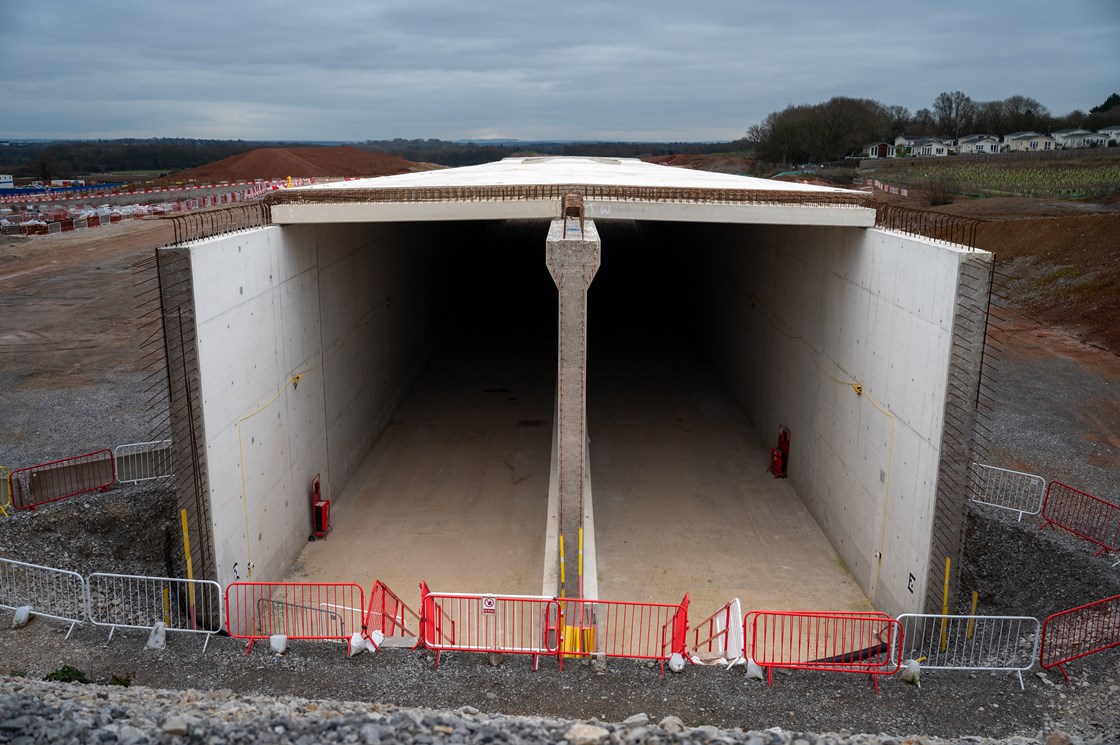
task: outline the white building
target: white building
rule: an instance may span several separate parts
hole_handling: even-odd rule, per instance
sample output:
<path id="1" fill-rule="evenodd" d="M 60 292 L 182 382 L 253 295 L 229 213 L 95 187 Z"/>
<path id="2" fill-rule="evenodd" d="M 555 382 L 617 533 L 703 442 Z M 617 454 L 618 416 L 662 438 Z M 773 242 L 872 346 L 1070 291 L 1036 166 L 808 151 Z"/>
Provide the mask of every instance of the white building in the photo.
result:
<path id="1" fill-rule="evenodd" d="M 1052 151 L 1058 149 L 1056 141 L 1050 136 L 1031 131 L 1025 131 L 1007 134 L 1003 140 L 1004 149 L 1013 152 L 1029 152 Z"/>
<path id="2" fill-rule="evenodd" d="M 974 134 L 960 138 L 958 145 L 958 153 L 962 155 L 971 154 L 996 154 L 1000 152 L 1001 148 L 1001 144 L 998 138 L 992 135 L 982 134 Z"/>

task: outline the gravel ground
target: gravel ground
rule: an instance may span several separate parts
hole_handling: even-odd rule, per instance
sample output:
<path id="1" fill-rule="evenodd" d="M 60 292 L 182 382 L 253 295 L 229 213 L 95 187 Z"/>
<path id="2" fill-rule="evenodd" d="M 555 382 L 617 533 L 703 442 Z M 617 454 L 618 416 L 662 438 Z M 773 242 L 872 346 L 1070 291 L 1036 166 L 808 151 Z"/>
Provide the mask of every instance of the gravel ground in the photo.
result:
<path id="1" fill-rule="evenodd" d="M 492 667 L 483 655 L 445 655 L 438 670 L 430 653 L 392 649 L 348 659 L 339 645 L 294 642 L 284 657 L 227 637 L 215 637 L 204 654 L 201 639 L 172 635 L 165 650 L 147 650 L 143 631 L 118 630 L 109 644 L 106 629 L 81 626 L 65 641 L 66 625 L 37 618 L 23 629 L 9 629 L 10 612 L 0 612 L 0 673 L 19 674 L 0 678 L 0 742 L 192 741 L 203 742 L 274 741 L 552 742 L 726 740 L 757 743 L 890 742 L 888 735 L 859 736 L 851 733 L 920 734 L 916 742 L 988 737 L 1059 743 L 1070 741 L 1120 742 L 1120 649 L 1070 663 L 1071 684 L 1054 673 L 1029 672 L 1024 691 L 1009 674 L 926 671 L 920 690 L 895 677 L 883 680 L 879 696 L 862 676 L 778 671 L 773 687 L 746 679 L 741 668 L 688 667 L 682 674 L 661 676 L 658 669 L 634 662 L 615 662 L 601 675 L 569 660 L 562 672 L 551 659 L 533 673 L 526 658 L 509 658 Z M 1052 339 L 1037 336 L 1006 353 L 994 423 L 997 465 L 1024 468 L 1106 496 L 1120 487 L 1120 409 L 1115 357 L 1085 350 L 1069 353 Z M 0 556 L 75 570 L 163 575 L 176 517 L 167 485 L 143 485 L 68 500 L 0 521 Z M 1120 573 L 1071 535 L 1038 531 L 1037 517 L 1018 523 L 1011 514 L 981 508 L 970 513 L 961 591 L 978 590 L 981 613 L 1042 615 L 1120 592 Z M 145 438 L 140 375 L 123 362 L 108 370 L 89 365 L 74 371 L 84 382 L 69 389 L 36 382 L 33 371 L 0 365 L 0 463 L 13 466 Z M 133 688 L 48 684 L 42 677 L 68 664 L 81 669 L 94 681 L 105 683 L 115 676 L 133 681 Z M 641 712 L 662 725 L 613 725 Z M 597 728 L 584 740 L 570 730 L 578 720 Z M 174 716 L 185 722 L 183 728 L 163 729 Z M 121 265 L 121 284 L 127 294 L 132 286 Z"/>
<path id="2" fill-rule="evenodd" d="M 0 742 L 21 743 L 50 742 L 146 744 L 190 742 L 207 743 L 385 743 L 569 743 L 575 745 L 602 743 L 747 743 L 751 745 L 880 745 L 899 745 L 900 739 L 882 734 L 853 734 L 847 731 L 819 735 L 774 727 L 761 732 L 708 725 L 692 728 L 671 715 L 656 721 L 643 712 L 618 723 L 605 723 L 595 719 L 580 721 L 535 717 L 516 717 L 485 714 L 469 704 L 448 712 L 363 703 L 242 695 L 229 690 L 210 692 L 72 685 L 6 678 L 0 697 Z M 1036 738 L 1009 738 L 1007 745 L 1038 743 L 1065 745 L 1075 740 L 1058 730 Z M 901 740 L 910 745 L 935 745 L 952 742 L 987 743 L 989 739 L 914 737 Z"/>

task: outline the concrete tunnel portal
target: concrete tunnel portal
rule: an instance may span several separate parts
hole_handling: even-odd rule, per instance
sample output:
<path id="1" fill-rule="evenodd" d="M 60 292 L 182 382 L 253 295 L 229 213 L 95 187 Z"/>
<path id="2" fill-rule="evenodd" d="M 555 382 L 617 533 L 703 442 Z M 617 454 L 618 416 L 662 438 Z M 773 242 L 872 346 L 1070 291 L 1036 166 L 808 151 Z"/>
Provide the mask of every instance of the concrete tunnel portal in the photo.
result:
<path id="1" fill-rule="evenodd" d="M 854 206 L 797 206 L 786 210 L 832 210 L 841 225 L 783 224 L 681 219 L 682 204 L 663 221 L 645 204 L 628 215 L 616 205 L 587 219 L 600 241 L 599 264 L 586 294 L 586 531 L 587 597 L 674 602 L 689 591 L 699 619 L 736 595 L 749 607 L 898 611 L 923 609 L 932 572 L 930 557 L 951 549 L 937 533 L 952 531 L 952 511 L 943 494 L 945 381 L 951 363 L 962 273 L 984 255 L 850 223 L 870 211 Z M 204 408 L 216 572 L 255 565 L 256 579 L 385 582 L 411 602 L 420 578 L 436 590 L 559 595 L 557 532 L 565 532 L 569 598 L 578 594 L 573 530 L 561 521 L 557 470 L 560 296 L 545 255 L 554 215 L 477 216 L 399 221 L 302 219 L 299 202 L 273 205 L 273 226 L 177 249 L 192 254 L 201 389 L 215 388 Z M 211 427 L 207 408 L 250 411 L 290 374 L 308 369 L 277 421 L 238 422 L 252 444 L 242 458 L 216 455 L 231 428 Z M 237 360 L 208 361 L 205 350 L 245 325 L 273 357 L 273 369 L 246 387 Z M 319 472 L 332 504 L 333 532 L 327 540 L 307 543 L 306 483 Z M 251 303 L 207 298 L 206 273 L 259 278 Z M 778 423 L 794 430 L 790 479 L 776 480 L 766 471 Z M 248 474 L 241 498 L 216 484 L 216 471 Z M 837 381 L 861 381 L 868 398 Z"/>

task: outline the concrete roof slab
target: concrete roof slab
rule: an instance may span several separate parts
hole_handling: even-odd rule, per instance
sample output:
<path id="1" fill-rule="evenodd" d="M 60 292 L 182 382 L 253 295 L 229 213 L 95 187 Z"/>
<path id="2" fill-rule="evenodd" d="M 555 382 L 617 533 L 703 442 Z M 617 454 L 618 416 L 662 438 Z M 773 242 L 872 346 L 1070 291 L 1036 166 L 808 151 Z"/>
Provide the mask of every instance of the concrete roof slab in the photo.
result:
<path id="1" fill-rule="evenodd" d="M 635 219 L 710 222 L 872 226 L 876 217 L 865 192 L 656 165 L 635 159 L 546 156 L 515 158 L 475 166 L 329 183 L 283 190 L 269 196 L 273 223 L 359 222 L 539 218 L 554 218 L 560 215 L 560 201 L 567 191 L 582 194 L 587 216 L 597 219 Z"/>

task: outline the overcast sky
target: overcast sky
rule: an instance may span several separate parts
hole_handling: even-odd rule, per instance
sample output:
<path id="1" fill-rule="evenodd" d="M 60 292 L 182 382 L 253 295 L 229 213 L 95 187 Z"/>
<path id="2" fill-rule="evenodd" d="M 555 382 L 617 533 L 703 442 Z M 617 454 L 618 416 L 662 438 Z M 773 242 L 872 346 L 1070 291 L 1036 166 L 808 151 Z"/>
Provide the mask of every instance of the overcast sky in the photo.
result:
<path id="1" fill-rule="evenodd" d="M 0 138 L 185 137 L 260 140 L 361 140 L 399 137 L 722 141 L 740 137 L 750 125 L 791 103 L 819 103 L 835 95 L 866 97 L 915 109 L 929 106 L 940 91 L 962 90 L 976 101 L 1030 95 L 1059 115 L 1099 104 L 1120 86 L 1120 0 L 940 0 L 934 3 L 863 0 L 619 0 L 608 2 L 520 0 L 362 0 L 187 2 L 164 0 L 0 0 Z"/>

